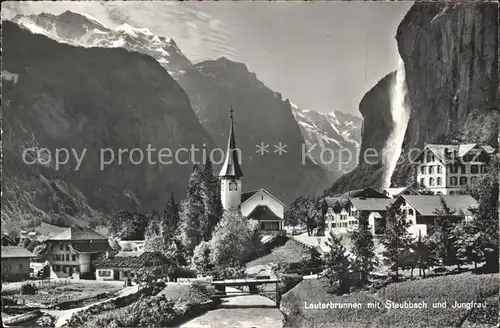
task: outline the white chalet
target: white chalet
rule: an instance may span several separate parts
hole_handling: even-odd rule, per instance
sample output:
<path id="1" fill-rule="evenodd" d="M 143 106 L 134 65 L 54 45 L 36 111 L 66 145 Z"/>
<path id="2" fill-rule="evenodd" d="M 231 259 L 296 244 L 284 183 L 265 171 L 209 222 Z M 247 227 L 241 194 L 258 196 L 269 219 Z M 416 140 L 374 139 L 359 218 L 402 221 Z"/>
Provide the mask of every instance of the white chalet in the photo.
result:
<path id="1" fill-rule="evenodd" d="M 435 144 L 427 144 L 419 154 L 413 161 L 417 171 L 417 181 L 434 193 L 445 195 L 461 194 L 465 192 L 468 185 L 483 174 L 487 173 L 490 156 L 495 152 L 495 149 L 488 145 L 472 144 L 451 145 Z"/>

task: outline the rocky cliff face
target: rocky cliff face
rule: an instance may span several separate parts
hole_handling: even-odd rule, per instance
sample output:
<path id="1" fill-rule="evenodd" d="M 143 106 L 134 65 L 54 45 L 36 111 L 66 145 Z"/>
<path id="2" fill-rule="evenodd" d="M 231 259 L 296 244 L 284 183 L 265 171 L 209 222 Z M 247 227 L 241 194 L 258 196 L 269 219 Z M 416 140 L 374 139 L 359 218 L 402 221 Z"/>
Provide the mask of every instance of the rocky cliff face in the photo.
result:
<path id="1" fill-rule="evenodd" d="M 407 154 L 410 149 L 415 148 L 421 149 L 426 142 L 461 143 L 486 143 L 498 148 L 500 114 L 498 100 L 498 5 L 492 3 L 456 4 L 426 3 L 415 3 L 399 25 L 396 38 L 400 55 L 404 62 L 408 92 L 407 101 L 411 109 L 410 118 L 403 144 L 403 155 Z M 380 185 L 381 169 L 378 164 L 368 168 L 361 165 L 349 175 L 342 177 L 326 192 L 332 194 L 350 189 Z M 378 147 L 385 142 L 384 135 L 389 135 L 391 127 L 381 125 L 375 129 L 363 129 L 362 149 L 373 146 L 373 139 L 377 140 L 374 146 Z M 392 180 L 395 185 L 405 185 L 409 179 L 411 166 L 407 160 L 396 167 Z M 367 106 L 368 110 L 376 109 L 378 113 L 390 113 L 390 108 L 370 97 L 365 97 L 368 104 L 378 103 L 380 106 Z M 365 125 L 370 127 L 378 118 L 368 118 L 364 112 Z"/>
<path id="2" fill-rule="evenodd" d="M 396 37 L 400 54 L 405 64 L 409 98 L 412 111 L 405 142 L 408 147 L 421 147 L 426 142 L 438 141 L 475 142 L 487 143 L 497 147 L 498 139 L 498 125 L 499 115 L 497 99 L 498 71 L 498 4 L 484 3 L 459 4 L 418 3 L 413 6 L 399 25 Z"/>
<path id="3" fill-rule="evenodd" d="M 184 194 L 192 163 L 176 164 L 174 157 L 177 150 L 194 146 L 199 149 L 215 147 L 213 141 L 200 124 L 190 105 L 188 97 L 179 85 L 157 61 L 148 56 L 121 49 L 89 48 L 73 47 L 27 31 L 10 22 L 3 22 L 3 137 L 3 183 L 2 222 L 24 219 L 29 221 L 59 214 L 71 218 L 94 216 L 95 212 L 108 214 L 120 209 L 149 211 L 153 208 L 162 209 L 171 190 L 180 198 Z M 46 150 L 42 154 L 44 164 L 27 165 L 22 158 L 23 150 L 34 147 L 38 149 L 46 148 L 52 152 L 50 159 Z M 56 169 L 55 148 L 70 150 L 70 160 Z M 169 148 L 174 153 L 168 158 L 163 157 L 164 165 L 157 159 L 161 148 Z M 78 171 L 72 149 L 80 156 L 87 149 Z M 115 154 L 115 161 L 101 169 L 101 159 L 111 160 L 111 151 Z M 119 163 L 118 148 L 127 149 Z M 32 162 L 35 151 L 27 151 L 27 159 Z M 189 160 L 187 153 L 178 153 L 182 161 Z M 148 145 L 152 149 L 148 160 Z M 130 160 L 130 152 L 135 148 L 134 152 Z M 141 153 L 145 156 L 141 162 Z"/>
<path id="4" fill-rule="evenodd" d="M 326 186 L 325 171 L 318 165 L 313 163 L 307 156 L 303 156 L 304 139 L 292 113 L 290 102 L 282 99 L 280 94 L 269 89 L 243 64 L 221 58 L 216 60 L 206 61 L 197 64 L 176 77 L 189 96 L 193 108 L 204 127 L 219 147 L 224 148 L 227 143 L 229 108 L 233 106 L 235 124 L 236 142 L 242 153 L 242 168 L 244 172 L 244 190 L 265 188 L 285 203 L 289 203 L 302 194 L 316 194 Z M 257 154 L 257 145 L 268 145 L 266 154 Z M 279 144 L 287 146 L 281 155 L 277 152 Z"/>

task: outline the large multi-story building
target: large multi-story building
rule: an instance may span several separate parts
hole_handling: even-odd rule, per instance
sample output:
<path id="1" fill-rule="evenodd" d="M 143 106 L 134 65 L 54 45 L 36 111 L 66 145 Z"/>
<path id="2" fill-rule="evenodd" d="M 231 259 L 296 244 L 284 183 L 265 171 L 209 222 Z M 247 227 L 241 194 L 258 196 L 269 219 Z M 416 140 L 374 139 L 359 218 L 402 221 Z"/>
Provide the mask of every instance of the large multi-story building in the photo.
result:
<path id="1" fill-rule="evenodd" d="M 360 215 L 368 215 L 370 226 L 374 235 L 378 234 L 380 222 L 379 218 L 383 215 L 394 200 L 385 195 L 371 188 L 367 188 L 348 192 L 337 198 L 333 197 L 328 197 L 324 199 L 328 206 L 325 218 L 326 232 L 330 231 L 336 234 L 350 233 L 358 228 L 358 219 Z"/>
<path id="2" fill-rule="evenodd" d="M 495 153 L 495 149 L 487 145 L 473 144 L 452 145 L 434 144 L 427 144 L 417 157 L 413 160 L 417 173 L 417 181 L 435 194 L 449 195 L 466 193 L 467 188 L 475 179 L 488 172 L 488 168 L 491 155 Z"/>
<path id="3" fill-rule="evenodd" d="M 95 270 L 92 266 L 92 260 L 101 253 L 112 250 L 110 246 L 107 238 L 87 228 L 77 227 L 70 227 L 58 235 L 46 241 L 48 245 L 45 255 L 50 263 L 53 271 L 59 277 L 69 277 L 76 274 L 81 277 L 92 276 Z"/>

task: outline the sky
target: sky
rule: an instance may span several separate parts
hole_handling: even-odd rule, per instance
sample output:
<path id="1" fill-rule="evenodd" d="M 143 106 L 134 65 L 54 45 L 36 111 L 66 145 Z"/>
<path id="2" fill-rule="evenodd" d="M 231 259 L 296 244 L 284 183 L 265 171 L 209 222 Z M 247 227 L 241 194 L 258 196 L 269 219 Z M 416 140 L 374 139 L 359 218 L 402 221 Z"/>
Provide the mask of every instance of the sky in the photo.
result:
<path id="1" fill-rule="evenodd" d="M 18 13 L 27 14 L 45 12 L 57 14 L 70 10 L 91 15 L 105 25 L 113 28 L 125 23 L 141 28 L 146 27 L 156 34 L 173 38 L 186 56 L 194 62 L 225 56 L 232 60 L 245 63 L 252 72 L 269 87 L 302 108 L 323 112 L 339 110 L 359 116 L 358 105 L 364 94 L 384 76 L 397 67 L 398 55 L 395 37 L 397 26 L 411 6 L 413 2 L 366 2 L 362 1 L 322 2 L 149 2 L 138 1 L 116 2 L 82 2 L 72 1 L 38 2 L 3 2 L 2 7 L 2 18 L 9 18 Z"/>

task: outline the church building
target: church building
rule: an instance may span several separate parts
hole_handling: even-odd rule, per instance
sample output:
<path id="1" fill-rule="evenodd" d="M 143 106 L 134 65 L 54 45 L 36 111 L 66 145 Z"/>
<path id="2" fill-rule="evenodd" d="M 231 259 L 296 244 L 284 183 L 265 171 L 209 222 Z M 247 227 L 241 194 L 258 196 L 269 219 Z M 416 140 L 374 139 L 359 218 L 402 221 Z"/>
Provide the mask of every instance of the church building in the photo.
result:
<path id="1" fill-rule="evenodd" d="M 219 174 L 220 180 L 221 196 L 221 200 L 224 210 L 232 208 L 236 208 L 240 207 L 242 215 L 247 218 L 259 221 L 263 232 L 271 233 L 284 231 L 284 204 L 270 193 L 264 189 L 256 190 L 242 193 L 242 182 L 243 174 L 240 165 L 241 151 L 236 148 L 233 121 L 233 111 L 231 108 L 230 113 L 230 128 L 227 148 L 225 156 L 225 161 Z"/>

